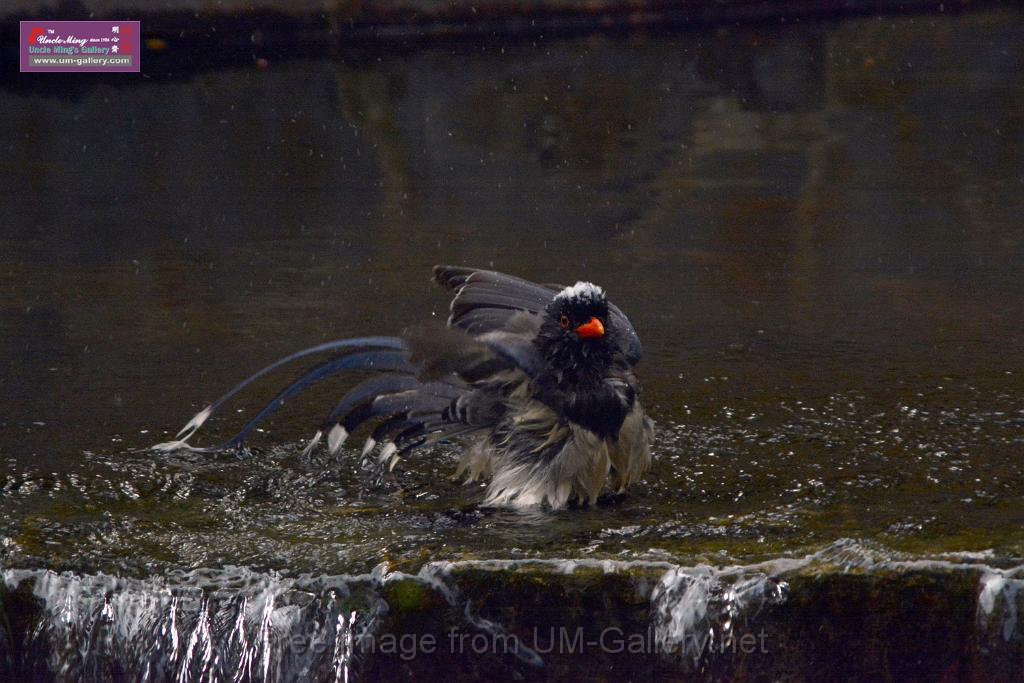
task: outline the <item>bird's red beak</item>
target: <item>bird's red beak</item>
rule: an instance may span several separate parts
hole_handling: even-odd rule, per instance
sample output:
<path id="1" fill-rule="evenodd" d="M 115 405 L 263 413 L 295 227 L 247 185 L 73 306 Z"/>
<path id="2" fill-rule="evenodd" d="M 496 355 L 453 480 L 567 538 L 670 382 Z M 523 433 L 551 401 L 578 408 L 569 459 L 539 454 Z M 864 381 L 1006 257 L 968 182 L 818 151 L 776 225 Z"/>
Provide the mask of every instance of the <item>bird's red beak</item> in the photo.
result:
<path id="1" fill-rule="evenodd" d="M 580 338 L 584 339 L 604 337 L 605 329 L 603 324 L 597 317 L 592 317 L 588 322 L 576 328 L 576 332 Z"/>

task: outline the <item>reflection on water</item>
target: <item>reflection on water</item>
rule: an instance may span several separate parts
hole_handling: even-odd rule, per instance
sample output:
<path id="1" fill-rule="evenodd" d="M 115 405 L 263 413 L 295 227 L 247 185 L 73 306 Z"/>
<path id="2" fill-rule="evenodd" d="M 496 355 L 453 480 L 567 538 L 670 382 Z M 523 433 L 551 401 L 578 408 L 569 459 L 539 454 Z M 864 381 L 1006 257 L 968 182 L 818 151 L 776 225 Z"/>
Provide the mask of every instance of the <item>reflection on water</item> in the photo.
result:
<path id="1" fill-rule="evenodd" d="M 122 87 L 99 83 L 74 99 L 0 91 L 7 124 L 0 131 L 0 378 L 6 398 L 0 422 L 0 563 L 144 574 L 168 568 L 232 564 L 282 570 L 365 571 L 383 559 L 415 566 L 429 559 L 491 556 L 749 560 L 818 548 L 840 537 L 862 538 L 913 553 L 994 549 L 996 563 L 1024 556 L 1024 414 L 1020 391 L 1024 362 L 1024 205 L 1023 26 L 1018 13 L 998 12 L 629 37 L 451 47 L 201 73 L 192 80 Z M 631 315 L 649 351 L 641 375 L 659 430 L 656 470 L 626 501 L 530 519 L 474 509 L 482 492 L 450 482 L 452 451 L 423 454 L 380 484 L 358 469 L 356 457 L 301 459 L 301 441 L 343 385 L 326 386 L 291 405 L 249 453 L 214 456 L 154 455 L 133 450 L 159 441 L 224 388 L 275 357 L 332 337 L 395 332 L 445 310 L 446 301 L 427 281 L 436 261 L 490 266 L 544 281 L 595 280 Z"/>

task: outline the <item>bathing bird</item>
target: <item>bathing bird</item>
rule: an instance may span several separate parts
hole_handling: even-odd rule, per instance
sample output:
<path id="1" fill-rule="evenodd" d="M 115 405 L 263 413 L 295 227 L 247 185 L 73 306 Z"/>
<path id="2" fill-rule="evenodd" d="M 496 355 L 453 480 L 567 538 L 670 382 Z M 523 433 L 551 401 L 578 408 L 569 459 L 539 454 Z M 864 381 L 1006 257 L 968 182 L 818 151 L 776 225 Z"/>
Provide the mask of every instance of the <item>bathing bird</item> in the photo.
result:
<path id="1" fill-rule="evenodd" d="M 455 475 L 467 481 L 489 479 L 483 505 L 489 507 L 593 505 L 604 491 L 621 493 L 649 470 L 654 426 L 640 404 L 640 385 L 633 369 L 642 357 L 642 345 L 631 322 L 598 285 L 581 281 L 571 286 L 538 284 L 503 273 L 466 267 L 436 266 L 432 279 L 453 295 L 446 327 L 406 331 L 401 337 L 381 336 L 338 340 L 303 349 L 262 369 L 194 416 L 172 441 L 152 447 L 158 450 L 218 451 L 240 447 L 257 426 L 295 395 L 315 383 L 352 370 L 370 374 L 341 398 L 304 449 L 306 456 L 323 441 L 334 455 L 356 429 L 365 424 L 373 427 L 362 448 L 362 459 L 390 468 L 410 451 L 440 442 L 457 441 L 465 445 Z M 318 355 L 322 359 L 283 389 L 232 438 L 217 446 L 200 448 L 187 443 L 200 427 L 252 382 L 283 366 Z"/>

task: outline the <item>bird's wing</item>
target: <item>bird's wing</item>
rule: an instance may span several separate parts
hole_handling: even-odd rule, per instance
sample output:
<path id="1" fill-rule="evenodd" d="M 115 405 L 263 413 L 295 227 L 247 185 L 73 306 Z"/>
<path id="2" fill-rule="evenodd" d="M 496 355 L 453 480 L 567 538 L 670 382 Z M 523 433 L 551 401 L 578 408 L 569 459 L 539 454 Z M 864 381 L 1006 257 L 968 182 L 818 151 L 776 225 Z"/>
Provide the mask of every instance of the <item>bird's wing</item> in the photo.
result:
<path id="1" fill-rule="evenodd" d="M 461 329 L 476 337 L 495 332 L 521 333 L 532 336 L 540 326 L 540 315 L 562 287 L 555 284 L 539 284 L 499 272 L 454 266 L 434 266 L 434 280 L 454 295 L 450 307 L 449 326 Z M 643 354 L 642 344 L 631 322 L 616 305 L 609 303 L 609 313 L 625 358 L 630 365 L 638 364 Z"/>
<path id="2" fill-rule="evenodd" d="M 494 331 L 475 337 L 458 328 L 435 328 L 426 327 L 406 330 L 403 341 L 409 351 L 409 360 L 419 368 L 420 379 L 433 379 L 455 374 L 461 381 L 471 384 L 486 380 L 494 375 L 511 371 L 520 371 L 533 378 L 543 367 L 539 353 L 532 343 L 532 336 L 514 332 Z"/>
<path id="3" fill-rule="evenodd" d="M 516 277 L 496 272 L 463 267 L 437 266 L 433 270 L 435 281 L 454 295 L 450 305 L 449 326 L 462 329 L 474 336 L 497 330 L 507 329 L 509 322 L 524 322 L 515 315 L 523 312 L 539 315 L 554 298 L 556 290 Z"/>

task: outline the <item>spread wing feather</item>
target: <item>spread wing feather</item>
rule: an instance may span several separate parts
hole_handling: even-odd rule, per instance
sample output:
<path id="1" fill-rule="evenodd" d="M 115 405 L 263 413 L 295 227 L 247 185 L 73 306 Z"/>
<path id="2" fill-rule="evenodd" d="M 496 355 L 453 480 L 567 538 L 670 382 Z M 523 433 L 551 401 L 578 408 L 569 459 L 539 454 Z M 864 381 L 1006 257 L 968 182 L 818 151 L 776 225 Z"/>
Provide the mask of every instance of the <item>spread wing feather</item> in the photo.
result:
<path id="1" fill-rule="evenodd" d="M 536 314 L 544 310 L 554 297 L 556 292 L 543 286 L 517 277 L 495 272 L 462 267 L 438 266 L 434 268 L 434 280 L 454 295 L 450 307 L 449 326 L 464 329 L 472 323 L 484 332 L 502 328 L 507 321 L 519 311 L 525 311 Z M 481 309 L 488 310 L 487 323 L 482 325 L 480 316 L 466 319 L 468 315 Z"/>

